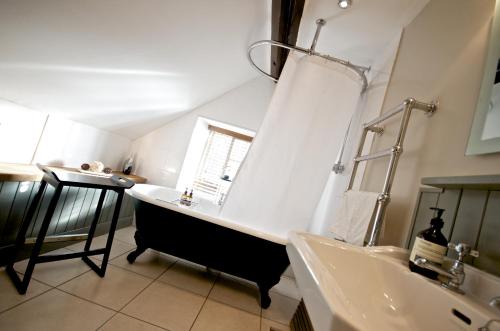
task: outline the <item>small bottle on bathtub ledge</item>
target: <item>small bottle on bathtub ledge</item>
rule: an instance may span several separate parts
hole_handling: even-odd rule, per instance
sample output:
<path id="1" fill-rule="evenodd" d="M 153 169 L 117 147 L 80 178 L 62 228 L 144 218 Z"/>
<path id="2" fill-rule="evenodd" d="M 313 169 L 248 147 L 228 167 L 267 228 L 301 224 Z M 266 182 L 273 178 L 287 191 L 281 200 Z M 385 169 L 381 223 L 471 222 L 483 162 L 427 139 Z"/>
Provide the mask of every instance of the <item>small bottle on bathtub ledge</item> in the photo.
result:
<path id="1" fill-rule="evenodd" d="M 429 208 L 437 211 L 437 216 L 432 219 L 430 223 L 430 227 L 418 233 L 414 243 L 410 254 L 409 265 L 410 270 L 432 279 L 437 279 L 438 273 L 434 271 L 416 265 L 415 262 L 418 258 L 422 258 L 439 267 L 441 266 L 447 250 L 448 242 L 446 238 L 441 231 L 444 223 L 441 217 L 445 210 L 438 208 Z"/>
<path id="2" fill-rule="evenodd" d="M 188 195 L 188 188 L 186 188 L 186 189 L 182 195 L 180 200 L 180 204 L 187 206 L 191 206 L 193 197 L 193 189 Z"/>

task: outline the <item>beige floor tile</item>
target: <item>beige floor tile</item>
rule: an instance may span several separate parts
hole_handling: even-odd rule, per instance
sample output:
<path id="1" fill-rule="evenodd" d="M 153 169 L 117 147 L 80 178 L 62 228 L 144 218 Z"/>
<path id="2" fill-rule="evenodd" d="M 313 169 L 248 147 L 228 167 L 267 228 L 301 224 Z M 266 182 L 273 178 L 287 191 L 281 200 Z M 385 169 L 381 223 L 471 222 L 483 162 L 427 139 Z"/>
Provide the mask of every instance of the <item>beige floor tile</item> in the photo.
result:
<path id="1" fill-rule="evenodd" d="M 257 286 L 250 283 L 240 281 L 233 278 L 229 278 L 226 276 L 221 276 L 216 282 L 209 296 L 210 299 L 241 309 L 253 314 L 260 315 L 261 310 L 260 305 L 260 298 Z"/>
<path id="2" fill-rule="evenodd" d="M 132 250 L 136 248 L 136 246 L 128 243 L 123 242 L 118 240 L 114 240 L 112 246 L 109 259 L 112 259 L 116 257 Z M 106 244 L 107 236 L 105 235 L 94 238 L 92 242 L 91 249 L 95 249 L 104 248 Z M 79 251 L 83 251 L 85 245 L 85 241 L 66 247 L 68 249 L 79 252 Z M 98 260 L 102 260 L 103 254 L 92 256 Z"/>
<path id="3" fill-rule="evenodd" d="M 40 283 L 33 279 L 31 280 L 27 291 L 25 295 L 20 295 L 17 291 L 15 287 L 3 267 L 0 271 L 0 312 L 10 308 L 36 296 L 50 289 L 50 287 Z"/>
<path id="4" fill-rule="evenodd" d="M 271 306 L 267 309 L 262 309 L 262 317 L 268 319 L 275 321 L 282 324 L 288 325 L 292 318 L 299 303 L 299 301 L 277 293 L 275 292 L 270 292 L 270 296 L 272 301 Z"/>
<path id="5" fill-rule="evenodd" d="M 184 261 L 179 260 L 161 276 L 158 280 L 190 291 L 203 296 L 207 296 L 217 277 L 217 272 L 207 272 L 205 267 Z"/>
<path id="6" fill-rule="evenodd" d="M 98 330 L 107 331 L 161 331 L 165 329 L 163 329 L 145 322 L 136 319 L 119 313 L 116 315 L 101 328 Z"/>
<path id="7" fill-rule="evenodd" d="M 96 273 L 92 272 L 86 273 L 60 286 L 59 288 L 69 293 L 116 310 L 123 308 L 126 304 L 148 285 L 152 280 L 143 276 L 109 265 L 108 266 L 105 277 L 101 278 Z"/>
<path id="8" fill-rule="evenodd" d="M 290 331 L 290 327 L 286 325 L 281 324 L 274 321 L 263 318 L 262 317 L 261 324 L 261 331 Z"/>
<path id="9" fill-rule="evenodd" d="M 151 323 L 167 329 L 171 331 L 185 331 L 189 330 L 203 304 L 205 299 L 203 297 L 190 292 L 179 289 L 162 282 L 157 281 L 146 289 L 122 310 L 123 313 Z"/>
<path id="10" fill-rule="evenodd" d="M 53 289 L 45 293 L 12 309 L 7 311 L 0 315 L 0 330 L 33 331 L 51 331 L 56 330 L 61 331 L 68 330 L 72 331 L 87 330 L 95 330 L 113 315 L 113 311 L 67 294 L 56 289 Z"/>
<path id="11" fill-rule="evenodd" d="M 296 283 L 295 279 L 284 276 L 282 276 L 280 282 L 271 289 L 271 291 L 293 298 L 300 301 L 301 297 L 298 287 Z"/>
<path id="12" fill-rule="evenodd" d="M 176 261 L 176 259 L 166 255 L 157 252 L 152 250 L 148 250 L 140 255 L 132 264 L 128 262 L 127 257 L 128 254 L 121 255 L 110 261 L 110 264 L 132 271 L 147 277 L 155 279 L 157 277 L 161 274 Z"/>
<path id="13" fill-rule="evenodd" d="M 52 286 L 57 286 L 90 270 L 87 264 L 80 259 L 82 258 L 77 258 L 73 259 L 36 264 L 32 278 L 40 281 Z M 14 265 L 16 271 L 23 273 L 26 269 L 28 260 L 23 260 Z M 74 251 L 62 248 L 43 255 L 49 255 L 73 253 Z"/>
<path id="14" fill-rule="evenodd" d="M 293 278 L 294 280 L 295 276 L 293 272 L 293 270 L 290 264 L 285 271 L 284 270 L 283 276 L 290 277 L 288 278 Z"/>
<path id="15" fill-rule="evenodd" d="M 207 300 L 194 324 L 192 331 L 256 331 L 260 330 L 260 317 L 249 313 L 211 300 Z"/>
<path id="16" fill-rule="evenodd" d="M 137 229 L 133 226 L 129 226 L 118 230 L 115 233 L 115 238 L 123 242 L 130 243 L 128 244 L 136 245 L 134 237 L 136 230 Z"/>

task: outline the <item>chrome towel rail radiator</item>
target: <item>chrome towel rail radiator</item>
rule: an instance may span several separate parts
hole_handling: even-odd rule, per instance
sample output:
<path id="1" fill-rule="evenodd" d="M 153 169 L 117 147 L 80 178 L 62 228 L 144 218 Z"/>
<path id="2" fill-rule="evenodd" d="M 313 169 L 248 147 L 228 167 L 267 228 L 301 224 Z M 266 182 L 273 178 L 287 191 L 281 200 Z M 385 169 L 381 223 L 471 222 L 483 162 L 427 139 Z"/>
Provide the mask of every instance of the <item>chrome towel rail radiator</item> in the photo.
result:
<path id="1" fill-rule="evenodd" d="M 387 206 L 390 201 L 390 193 L 395 173 L 399 158 L 403 150 L 403 143 L 412 110 L 416 109 L 424 111 L 426 114 L 431 115 L 437 110 L 437 102 L 427 103 L 420 102 L 412 98 L 408 98 L 400 105 L 386 112 L 377 118 L 363 125 L 363 129 L 359 145 L 357 151 L 347 191 L 352 189 L 360 161 L 361 162 L 367 161 L 389 156 L 390 157 L 382 191 L 378 196 L 375 208 L 372 215 L 368 237 L 367 246 L 373 246 L 377 245 Z M 368 132 L 372 132 L 382 134 L 384 131 L 383 127 L 377 125 L 401 112 L 403 112 L 395 144 L 390 148 L 362 156 L 363 149 Z"/>

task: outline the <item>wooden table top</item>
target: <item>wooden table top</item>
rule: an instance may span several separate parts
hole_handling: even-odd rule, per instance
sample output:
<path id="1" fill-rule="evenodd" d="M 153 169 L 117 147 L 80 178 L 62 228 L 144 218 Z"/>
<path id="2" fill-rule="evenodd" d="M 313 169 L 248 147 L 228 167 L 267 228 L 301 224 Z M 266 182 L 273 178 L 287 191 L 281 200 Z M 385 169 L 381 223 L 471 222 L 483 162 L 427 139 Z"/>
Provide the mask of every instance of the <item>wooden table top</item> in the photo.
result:
<path id="1" fill-rule="evenodd" d="M 36 165 L 19 164 L 11 163 L 0 163 L 0 181 L 40 181 L 43 176 L 43 172 L 38 169 Z M 144 183 L 148 180 L 143 177 L 135 175 L 125 175 L 119 171 L 113 171 L 114 173 L 119 174 L 137 183 Z M 75 172 L 79 173 L 77 168 L 61 167 L 48 167 L 56 171 L 64 171 Z"/>

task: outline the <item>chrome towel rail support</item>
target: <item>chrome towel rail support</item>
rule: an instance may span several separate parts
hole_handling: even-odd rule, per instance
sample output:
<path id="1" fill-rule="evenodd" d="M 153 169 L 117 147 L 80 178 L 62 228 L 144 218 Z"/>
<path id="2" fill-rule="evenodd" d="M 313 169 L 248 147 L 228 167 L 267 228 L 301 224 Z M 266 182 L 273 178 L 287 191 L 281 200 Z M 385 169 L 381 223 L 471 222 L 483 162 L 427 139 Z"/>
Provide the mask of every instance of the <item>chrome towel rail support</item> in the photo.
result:
<path id="1" fill-rule="evenodd" d="M 252 58 L 251 53 L 253 49 L 262 46 L 267 45 L 284 48 L 285 49 L 299 52 L 311 56 L 316 56 L 338 63 L 347 67 L 355 72 L 359 76 L 362 81 L 362 93 L 367 89 L 368 84 L 365 72 L 370 70 L 370 67 L 355 65 L 348 61 L 336 58 L 332 56 L 322 54 L 315 51 L 317 42 L 321 29 L 327 22 L 323 19 L 316 20 L 317 28 L 310 48 L 306 49 L 301 47 L 290 45 L 272 40 L 263 40 L 252 43 L 247 50 L 247 57 L 252 67 L 267 77 L 275 82 L 279 81 L 267 72 L 266 72 L 256 65 Z"/>
<path id="2" fill-rule="evenodd" d="M 403 150 L 403 143 L 411 113 L 414 108 L 425 112 L 426 114 L 431 115 L 437 110 L 437 102 L 427 103 L 420 102 L 412 98 L 408 98 L 400 105 L 386 112 L 377 118 L 363 125 L 363 129 L 359 145 L 357 151 L 347 191 L 352 189 L 358 168 L 360 162 L 372 160 L 388 156 L 390 156 L 389 164 L 387 170 L 382 191 L 379 195 L 371 219 L 371 228 L 368 235 L 367 246 L 374 246 L 378 244 L 381 229 L 387 206 L 390 201 L 390 194 L 395 173 L 399 158 Z M 382 122 L 401 112 L 403 112 L 395 144 L 390 148 L 362 156 L 363 149 L 368 132 L 382 133 L 383 129 L 376 125 Z"/>

